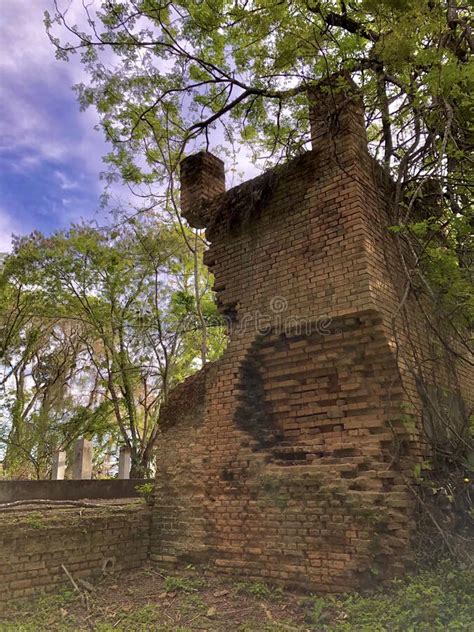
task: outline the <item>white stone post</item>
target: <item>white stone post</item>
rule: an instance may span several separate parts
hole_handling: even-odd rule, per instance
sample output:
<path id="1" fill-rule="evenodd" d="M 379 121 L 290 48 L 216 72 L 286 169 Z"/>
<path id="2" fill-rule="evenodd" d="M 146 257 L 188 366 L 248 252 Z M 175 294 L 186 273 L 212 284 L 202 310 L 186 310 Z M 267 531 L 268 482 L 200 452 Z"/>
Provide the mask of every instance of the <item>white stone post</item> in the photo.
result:
<path id="1" fill-rule="evenodd" d="M 80 439 L 75 442 L 74 449 L 74 453 L 72 473 L 72 478 L 76 480 L 91 479 L 92 475 L 92 461 L 93 453 L 92 442 L 86 439 Z"/>
<path id="2" fill-rule="evenodd" d="M 121 446 L 119 454 L 119 466 L 118 479 L 130 479 L 131 459 L 131 448 L 127 446 Z"/>
<path id="3" fill-rule="evenodd" d="M 53 454 L 52 465 L 52 469 L 51 480 L 63 480 L 65 475 L 66 459 L 66 452 L 62 450 L 58 450 Z"/>

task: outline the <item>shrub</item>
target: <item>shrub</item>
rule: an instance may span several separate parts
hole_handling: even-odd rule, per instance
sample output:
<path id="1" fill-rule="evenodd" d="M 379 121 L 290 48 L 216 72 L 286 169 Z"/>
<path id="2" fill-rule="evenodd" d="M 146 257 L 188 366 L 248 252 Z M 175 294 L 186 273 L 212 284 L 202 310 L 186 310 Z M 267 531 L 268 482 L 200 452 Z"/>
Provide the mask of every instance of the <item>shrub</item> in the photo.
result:
<path id="1" fill-rule="evenodd" d="M 358 630 L 376 632 L 397 632 L 418 631 L 443 632 L 447 630 L 461 631 L 474 629 L 474 611 L 472 607 L 474 592 L 474 576 L 471 570 L 464 566 L 450 561 L 444 561 L 436 569 L 422 572 L 404 580 L 393 581 L 391 590 L 367 596 L 354 594 L 339 599 L 329 600 L 315 599 L 307 619 L 321 630 L 328 630 L 341 632 Z"/>

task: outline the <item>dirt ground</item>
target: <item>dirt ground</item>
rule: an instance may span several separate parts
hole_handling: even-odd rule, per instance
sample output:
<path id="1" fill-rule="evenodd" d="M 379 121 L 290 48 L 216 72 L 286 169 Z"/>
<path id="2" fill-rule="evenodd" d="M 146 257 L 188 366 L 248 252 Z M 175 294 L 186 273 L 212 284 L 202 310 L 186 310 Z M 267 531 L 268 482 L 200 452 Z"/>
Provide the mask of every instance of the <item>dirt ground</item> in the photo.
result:
<path id="1" fill-rule="evenodd" d="M 150 566 L 135 572 L 107 576 L 93 583 L 77 580 L 77 591 L 66 576 L 60 590 L 53 594 L 16 604 L 0 616 L 0 632 L 70 632 L 75 631 L 114 632 L 191 632 L 195 631 L 222 632 L 424 632 L 472 632 L 474 628 L 474 575 L 472 567 L 459 561 L 445 560 L 430 568 L 364 595 L 353 594 L 339 597 L 321 597 L 293 592 L 262 583 L 206 575 L 191 568 L 168 574 Z"/>
<path id="2" fill-rule="evenodd" d="M 6 612 L 0 620 L 0 631 L 67 630 L 95 630 L 99 632 L 120 631 L 170 630 L 184 632 L 189 630 L 239 632 L 296 630 L 300 632 L 314 630 L 312 615 L 315 598 L 290 592 L 258 582 L 240 581 L 204 576 L 190 569 L 177 575 L 165 575 L 150 566 L 123 576 L 107 577 L 94 584 L 85 582 L 80 585 L 81 595 L 65 580 L 65 589 L 58 593 L 20 604 Z"/>

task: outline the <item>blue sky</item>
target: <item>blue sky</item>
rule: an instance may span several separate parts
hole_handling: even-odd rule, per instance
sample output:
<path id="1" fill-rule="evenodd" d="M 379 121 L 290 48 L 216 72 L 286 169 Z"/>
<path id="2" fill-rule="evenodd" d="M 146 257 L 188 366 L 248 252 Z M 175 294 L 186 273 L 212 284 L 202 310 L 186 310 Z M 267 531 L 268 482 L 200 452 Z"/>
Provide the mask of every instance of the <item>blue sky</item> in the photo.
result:
<path id="1" fill-rule="evenodd" d="M 100 174 L 105 168 L 101 158 L 109 151 L 101 132 L 95 129 L 98 124 L 98 114 L 91 108 L 84 112 L 80 111 L 72 86 L 87 79 L 77 55 L 68 62 L 56 60 L 55 51 L 46 34 L 43 23 L 44 10 L 54 14 L 53 0 L 0 0 L 0 253 L 10 251 L 12 234 L 26 234 L 36 229 L 48 233 L 68 226 L 71 222 L 96 219 L 101 225 L 105 223 L 108 213 L 100 208 L 100 196 L 103 190 Z M 239 157 L 239 174 L 228 173 L 227 183 L 230 187 L 241 181 L 243 174 L 246 178 L 256 176 L 256 170 L 244 151 Z M 84 23 L 84 11 L 81 0 L 57 0 L 61 9 L 68 7 L 69 23 Z M 114 204 L 123 208 L 133 203 L 133 197 L 127 188 L 113 185 Z M 92 6 L 100 6 L 100 0 L 91 0 Z"/>
<path id="2" fill-rule="evenodd" d="M 42 23 L 44 10 L 49 9 L 52 13 L 52 2 L 48 0 L 1 0 L 0 39 L 0 252 L 9 250 L 12 232 L 18 234 L 28 233 L 35 229 L 47 232 L 66 227 L 73 221 L 104 217 L 99 200 L 103 187 L 98 176 L 103 169 L 102 156 L 108 151 L 101 132 L 94 129 L 99 119 L 94 111 L 80 112 L 71 86 L 85 78 L 78 60 L 67 63 L 56 60 Z M 71 11 L 81 12 L 81 2 L 72 0 Z"/>

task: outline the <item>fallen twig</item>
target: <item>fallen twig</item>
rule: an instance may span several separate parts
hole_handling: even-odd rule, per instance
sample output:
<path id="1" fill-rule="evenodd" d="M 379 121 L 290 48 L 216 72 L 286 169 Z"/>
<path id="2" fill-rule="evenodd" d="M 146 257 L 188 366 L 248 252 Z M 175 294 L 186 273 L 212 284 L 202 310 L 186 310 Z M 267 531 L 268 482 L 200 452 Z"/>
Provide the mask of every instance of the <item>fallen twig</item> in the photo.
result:
<path id="1" fill-rule="evenodd" d="M 202 613 L 199 613 L 190 619 L 185 622 L 185 625 L 189 625 L 192 622 L 201 617 L 206 616 Z"/>
<path id="2" fill-rule="evenodd" d="M 76 591 L 80 594 L 82 594 L 82 592 L 72 576 L 64 564 L 61 564 L 61 567 L 65 573 Z"/>
<path id="3" fill-rule="evenodd" d="M 158 571 L 154 570 L 156 569 L 146 568 L 147 572 L 151 572 L 149 573 L 155 574 L 164 579 L 168 578 L 163 574 Z"/>
<path id="4" fill-rule="evenodd" d="M 68 570 L 64 564 L 61 564 L 61 567 L 67 576 L 74 588 L 76 592 L 78 592 L 81 597 L 82 600 L 84 605 L 89 612 L 89 608 L 90 609 L 88 597 L 87 593 L 85 593 L 81 590 L 69 571 Z"/>

